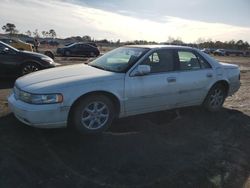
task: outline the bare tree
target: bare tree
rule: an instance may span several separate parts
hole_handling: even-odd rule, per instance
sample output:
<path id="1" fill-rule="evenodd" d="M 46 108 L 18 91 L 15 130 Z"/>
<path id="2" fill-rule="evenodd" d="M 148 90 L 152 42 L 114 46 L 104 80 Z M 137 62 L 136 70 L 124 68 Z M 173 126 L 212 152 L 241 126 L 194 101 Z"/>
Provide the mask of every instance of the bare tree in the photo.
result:
<path id="1" fill-rule="evenodd" d="M 32 36 L 32 32 L 29 30 L 25 32 L 27 36 L 28 35 L 30 38 Z"/>
<path id="2" fill-rule="evenodd" d="M 91 37 L 87 35 L 86 35 L 82 37 L 82 40 L 85 42 L 91 42 Z"/>
<path id="3" fill-rule="evenodd" d="M 53 38 L 57 37 L 56 36 L 56 33 L 54 29 L 50 29 L 49 31 L 49 35 Z"/>
<path id="4" fill-rule="evenodd" d="M 42 31 L 42 35 L 44 39 L 45 37 L 46 39 L 47 33 L 46 31 Z"/>
<path id="5" fill-rule="evenodd" d="M 39 38 L 40 36 L 38 29 L 36 29 L 33 33 L 33 34 L 35 38 Z"/>
<path id="6" fill-rule="evenodd" d="M 9 35 L 17 34 L 18 33 L 18 29 L 17 31 L 15 24 L 9 23 L 5 24 L 7 25 L 2 26 L 2 28 L 5 32 L 11 34 Z"/>
<path id="7" fill-rule="evenodd" d="M 200 37 L 200 39 L 199 37 L 196 41 L 197 44 L 200 44 L 206 42 L 206 40 L 205 39 Z"/>

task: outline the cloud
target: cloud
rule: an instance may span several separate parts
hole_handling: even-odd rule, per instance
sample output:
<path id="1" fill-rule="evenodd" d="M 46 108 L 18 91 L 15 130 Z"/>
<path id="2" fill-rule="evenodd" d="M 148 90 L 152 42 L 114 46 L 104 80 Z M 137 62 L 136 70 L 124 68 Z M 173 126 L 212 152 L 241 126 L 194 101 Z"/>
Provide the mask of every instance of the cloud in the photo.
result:
<path id="1" fill-rule="evenodd" d="M 120 10 L 121 14 L 88 7 L 87 6 L 72 3 L 75 1 L 51 0 L 46 1 L 32 0 L 22 0 L 22 2 L 13 0 L 2 0 L 1 5 L 0 20 L 0 24 L 4 25 L 5 23 L 10 22 L 16 24 L 17 28 L 23 32 L 30 30 L 35 30 L 36 28 L 40 31 L 52 29 L 56 30 L 58 36 L 64 37 L 76 35 L 89 35 L 97 39 L 107 38 L 113 40 L 121 39 L 122 41 L 131 40 L 140 40 L 163 41 L 167 40 L 168 36 L 179 37 L 186 42 L 193 42 L 199 38 L 203 38 L 217 40 L 222 40 L 241 39 L 250 41 L 250 28 L 230 25 L 219 23 L 210 23 L 198 21 L 183 19 L 166 15 L 162 15 L 161 22 L 154 21 L 146 19 L 138 18 L 122 14 L 129 10 Z"/>

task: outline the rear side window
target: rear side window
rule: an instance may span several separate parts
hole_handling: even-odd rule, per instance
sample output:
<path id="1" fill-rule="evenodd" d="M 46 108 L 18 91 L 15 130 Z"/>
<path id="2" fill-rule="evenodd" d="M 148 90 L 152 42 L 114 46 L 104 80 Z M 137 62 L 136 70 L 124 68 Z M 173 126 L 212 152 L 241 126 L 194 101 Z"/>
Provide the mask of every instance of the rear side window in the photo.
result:
<path id="1" fill-rule="evenodd" d="M 202 69 L 205 69 L 212 68 L 210 64 L 202 57 L 198 54 L 197 57 L 200 63 Z"/>
<path id="2" fill-rule="evenodd" d="M 81 48 L 83 49 L 87 49 L 85 50 L 89 49 L 93 49 L 93 47 L 89 45 L 83 44 L 81 44 Z"/>
<path id="3" fill-rule="evenodd" d="M 211 68 L 210 64 L 207 63 L 202 57 L 198 56 L 192 52 L 188 51 L 178 51 L 179 67 L 179 69 L 184 71 L 195 70 L 210 68 Z"/>

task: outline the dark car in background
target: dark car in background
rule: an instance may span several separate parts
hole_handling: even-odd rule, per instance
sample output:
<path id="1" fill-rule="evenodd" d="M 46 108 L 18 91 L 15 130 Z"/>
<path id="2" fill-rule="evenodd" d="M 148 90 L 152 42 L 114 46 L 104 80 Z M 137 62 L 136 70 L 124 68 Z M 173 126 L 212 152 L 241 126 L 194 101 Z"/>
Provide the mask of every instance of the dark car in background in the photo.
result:
<path id="1" fill-rule="evenodd" d="M 0 76 L 20 76 L 36 71 L 43 69 L 55 67 L 56 63 L 49 57 L 45 55 L 33 52 L 23 51 L 21 51 L 5 43 L 0 41 Z"/>
<path id="2" fill-rule="evenodd" d="M 212 48 L 203 48 L 201 51 L 208 54 L 213 54 L 216 49 Z"/>
<path id="3" fill-rule="evenodd" d="M 238 56 L 244 56 L 245 54 L 245 52 L 241 50 L 226 50 L 226 54 L 227 56 L 231 55 Z"/>
<path id="4" fill-rule="evenodd" d="M 62 47 L 64 48 L 58 48 L 57 50 L 57 54 L 63 56 L 79 56 L 94 57 L 99 56 L 100 52 L 97 47 L 87 43 L 74 43 L 67 46 Z"/>
<path id="5" fill-rule="evenodd" d="M 224 49 L 218 49 L 213 52 L 213 53 L 216 57 L 216 55 L 221 56 L 225 56 L 226 54 L 226 50 Z"/>
<path id="6" fill-rule="evenodd" d="M 40 44 L 43 45 L 58 46 L 59 44 L 59 42 L 52 40 L 44 40 L 40 41 Z"/>
<path id="7" fill-rule="evenodd" d="M 80 44 L 78 43 L 84 44 L 88 44 L 92 46 L 97 47 L 97 44 L 94 42 L 71 42 L 66 44 L 65 45 L 65 46 L 69 46 L 76 43 L 77 45 L 77 43 Z"/>

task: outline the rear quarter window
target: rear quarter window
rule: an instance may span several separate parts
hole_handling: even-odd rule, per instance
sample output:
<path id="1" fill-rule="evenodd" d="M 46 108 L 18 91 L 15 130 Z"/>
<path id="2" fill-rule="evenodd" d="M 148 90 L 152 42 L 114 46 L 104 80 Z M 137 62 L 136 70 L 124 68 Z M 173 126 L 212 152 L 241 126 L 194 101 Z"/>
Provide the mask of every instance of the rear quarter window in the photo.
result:
<path id="1" fill-rule="evenodd" d="M 210 64 L 199 54 L 196 53 L 192 51 L 180 50 L 178 50 L 178 54 L 177 52 L 179 63 L 179 69 L 183 71 L 197 70 L 202 69 L 212 68 Z"/>

